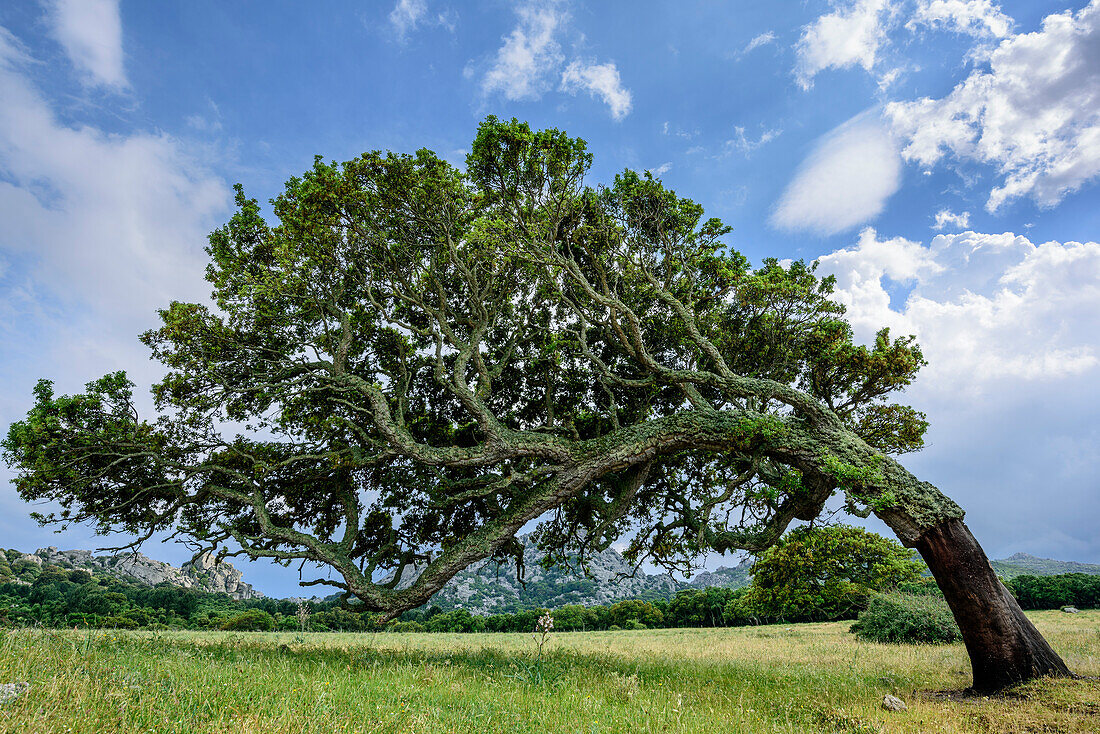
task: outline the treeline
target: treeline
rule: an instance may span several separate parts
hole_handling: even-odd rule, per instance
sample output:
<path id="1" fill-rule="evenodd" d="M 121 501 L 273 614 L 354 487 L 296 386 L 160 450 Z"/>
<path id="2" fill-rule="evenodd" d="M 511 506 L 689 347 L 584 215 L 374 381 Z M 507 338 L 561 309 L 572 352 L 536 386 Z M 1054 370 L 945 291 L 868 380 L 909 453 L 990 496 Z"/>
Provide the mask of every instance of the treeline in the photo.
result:
<path id="1" fill-rule="evenodd" d="M 1065 606 L 1072 606 L 1082 609 L 1100 608 L 1100 575 L 1092 575 L 1080 573 L 1070 573 L 1050 576 L 1020 575 L 1005 583 L 1016 597 L 1021 607 L 1029 610 L 1058 609 Z"/>
<path id="2" fill-rule="evenodd" d="M 637 600 L 623 600 L 610 605 L 565 605 L 553 610 L 533 609 L 510 613 L 482 616 L 460 609 L 443 612 L 438 606 L 406 612 L 398 620 L 386 626 L 388 631 L 403 632 L 425 631 L 433 632 L 530 632 L 541 615 L 549 611 L 553 618 L 555 631 L 579 631 L 689 627 L 728 626 L 735 621 L 737 601 L 745 595 L 746 589 L 711 587 L 701 590 L 690 589 L 678 591 L 671 599 Z M 750 623 L 746 618 L 741 623 Z"/>
<path id="3" fill-rule="evenodd" d="M 336 597 L 312 602 L 303 610 L 297 600 L 258 599 L 238 601 L 225 596 L 167 585 L 149 586 L 75 570 L 17 560 L 0 552 L 0 599 L 0 624 L 17 626 L 86 627 L 128 629 L 211 629 L 253 631 L 323 631 L 530 632 L 545 608 L 482 616 L 460 609 L 445 611 L 436 605 L 411 611 L 381 627 L 373 616 L 344 608 Z M 608 605 L 567 604 L 551 611 L 557 631 L 568 631 L 738 626 L 783 621 L 787 622 L 853 619 L 865 606 L 871 592 L 857 594 L 847 587 L 818 586 L 813 593 L 784 593 L 778 601 L 775 592 L 764 593 L 759 572 L 751 586 L 737 590 L 717 587 L 681 590 L 670 598 L 625 600 Z M 1080 608 L 1100 608 L 1100 577 L 1076 573 L 1041 577 L 1022 575 L 1005 583 L 1026 609 L 1055 609 L 1070 605 Z M 892 585 L 891 589 L 904 595 L 940 595 L 934 581 L 929 578 Z"/>
<path id="4" fill-rule="evenodd" d="M 67 569 L 48 564 L 42 565 L 23 559 L 18 551 L 0 551 L 0 625 L 70 627 L 100 627 L 124 629 L 198 629 L 297 630 L 301 628 L 297 600 L 258 599 L 237 601 L 227 595 L 182 588 L 165 583 L 154 586 L 126 581 L 107 575 L 92 574 L 84 569 Z M 370 619 L 341 608 L 337 598 L 312 603 L 307 624 L 310 631 L 340 630 L 357 631 L 368 629 Z"/>

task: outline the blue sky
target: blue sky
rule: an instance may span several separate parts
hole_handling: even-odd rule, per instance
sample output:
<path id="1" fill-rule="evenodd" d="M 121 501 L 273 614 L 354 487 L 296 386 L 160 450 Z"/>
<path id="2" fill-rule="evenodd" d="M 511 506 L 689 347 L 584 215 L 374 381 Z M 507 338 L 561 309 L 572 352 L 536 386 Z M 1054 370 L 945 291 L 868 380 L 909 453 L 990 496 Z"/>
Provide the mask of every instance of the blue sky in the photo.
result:
<path id="1" fill-rule="evenodd" d="M 585 137 L 596 157 L 591 182 L 605 181 L 623 168 L 648 169 L 734 227 L 728 242 L 757 262 L 764 257 L 821 259 L 863 339 L 882 325 L 919 336 L 931 363 L 907 397 L 932 419 L 928 449 L 904 462 L 965 505 L 970 526 L 995 558 L 1016 551 L 1100 563 L 1100 389 L 1100 3 L 1095 1 L 853 0 L 754 3 L 404 0 L 372 3 L 263 3 L 18 0 L 0 6 L 0 425 L 25 413 L 35 379 L 49 376 L 66 392 L 107 371 L 125 368 L 143 385 L 159 374 L 135 337 L 171 299 L 203 300 L 204 236 L 229 216 L 233 182 L 265 201 L 318 154 L 341 161 L 367 150 L 429 148 L 460 164 L 479 120 L 489 113 Z M 34 524 L 3 473 L 0 489 L 0 546 L 22 548 L 95 546 L 85 529 L 54 535 Z M 292 575 L 256 564 L 245 572 L 267 594 L 295 594 Z M 179 562 L 188 554 L 179 547 L 146 546 L 147 554 Z"/>

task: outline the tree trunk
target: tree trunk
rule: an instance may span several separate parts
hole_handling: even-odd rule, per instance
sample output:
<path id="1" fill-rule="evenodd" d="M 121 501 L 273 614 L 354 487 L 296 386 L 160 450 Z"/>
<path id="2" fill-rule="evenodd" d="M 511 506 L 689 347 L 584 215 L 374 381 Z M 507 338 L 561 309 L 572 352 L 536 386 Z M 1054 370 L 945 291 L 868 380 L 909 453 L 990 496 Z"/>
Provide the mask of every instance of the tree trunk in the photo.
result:
<path id="1" fill-rule="evenodd" d="M 998 579 L 981 547 L 961 519 L 951 519 L 930 528 L 917 539 L 916 546 L 942 590 L 959 626 L 972 664 L 974 693 L 991 693 L 1021 682 L 1043 676 L 1072 676 L 1066 665 L 1024 614 L 1015 599 Z"/>

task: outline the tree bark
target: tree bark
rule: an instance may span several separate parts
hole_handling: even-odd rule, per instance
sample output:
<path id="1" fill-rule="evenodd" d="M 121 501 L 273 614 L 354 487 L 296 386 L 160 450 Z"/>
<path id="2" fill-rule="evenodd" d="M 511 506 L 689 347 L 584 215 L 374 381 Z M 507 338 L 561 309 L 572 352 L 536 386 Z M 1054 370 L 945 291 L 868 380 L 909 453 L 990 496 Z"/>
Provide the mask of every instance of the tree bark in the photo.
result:
<path id="1" fill-rule="evenodd" d="M 1066 665 L 1024 614 L 1013 596 L 997 577 L 984 551 L 961 519 L 950 519 L 927 530 L 917 539 L 916 546 L 942 590 L 961 631 L 972 664 L 974 693 L 992 693 L 1021 682 L 1044 676 L 1073 677 Z"/>

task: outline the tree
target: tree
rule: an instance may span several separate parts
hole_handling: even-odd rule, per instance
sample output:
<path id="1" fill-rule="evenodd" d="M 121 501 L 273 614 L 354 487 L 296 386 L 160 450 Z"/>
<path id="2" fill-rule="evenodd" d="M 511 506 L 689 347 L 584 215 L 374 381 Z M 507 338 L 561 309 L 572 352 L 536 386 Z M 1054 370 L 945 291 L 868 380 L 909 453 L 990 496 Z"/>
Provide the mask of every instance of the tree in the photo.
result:
<path id="1" fill-rule="evenodd" d="M 741 603 L 755 616 L 783 619 L 791 621 L 812 620 L 818 621 L 851 618 L 867 604 L 872 591 L 894 590 L 900 583 L 919 579 L 922 567 L 912 557 L 912 553 L 895 542 L 859 528 L 844 525 L 831 527 L 802 526 L 788 533 L 779 543 L 765 551 L 752 568 L 753 580 Z"/>
<path id="2" fill-rule="evenodd" d="M 926 559 L 960 621 L 980 691 L 1067 669 L 1000 584 L 954 502 L 892 458 L 921 446 L 926 417 L 888 397 L 911 382 L 925 360 L 913 339 L 880 331 L 872 347 L 855 344 L 841 306 L 830 300 L 833 282 L 802 262 L 765 261 L 756 269 L 722 240 L 730 229 L 647 174 L 625 171 L 605 187 L 584 184 L 592 159 L 583 140 L 489 117 L 480 127 L 463 172 L 425 149 L 411 155 L 373 152 L 343 164 L 316 162 L 273 200 L 274 226 L 238 185 L 235 215 L 209 238 L 213 306 L 174 302 L 161 313 L 162 325 L 141 338 L 169 372 L 154 389 L 158 416 L 140 418 L 123 372 L 92 381 L 83 394 L 58 397 L 49 381 L 39 381 L 28 416 L 11 427 L 2 445 L 24 500 L 58 502 L 60 510 L 39 515 L 43 522 L 84 522 L 144 538 L 165 531 L 202 549 L 329 566 L 337 578 L 305 582 L 335 585 L 360 606 L 388 619 L 428 601 L 456 572 L 483 558 L 523 560 L 516 532 L 541 517 L 536 539 L 562 563 L 633 533 L 627 556 L 684 569 L 703 551 L 764 550 L 796 519 L 811 520 L 837 492 L 853 514 L 876 514 Z M 226 422 L 245 426 L 246 435 L 228 436 Z"/>

